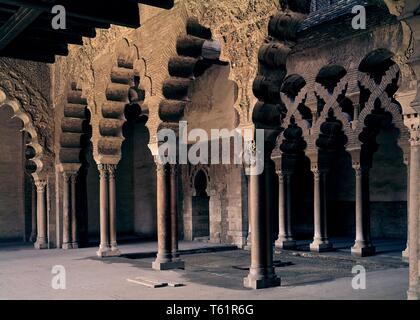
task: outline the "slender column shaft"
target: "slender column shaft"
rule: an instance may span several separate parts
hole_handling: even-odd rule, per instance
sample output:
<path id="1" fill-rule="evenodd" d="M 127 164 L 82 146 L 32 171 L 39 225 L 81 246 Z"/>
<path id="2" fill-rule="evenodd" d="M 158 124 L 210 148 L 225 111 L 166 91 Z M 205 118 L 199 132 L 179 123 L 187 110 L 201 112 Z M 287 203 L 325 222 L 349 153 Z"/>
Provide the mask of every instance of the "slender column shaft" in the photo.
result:
<path id="1" fill-rule="evenodd" d="M 363 200 L 362 191 L 362 171 L 360 168 L 356 168 L 358 169 L 355 169 L 356 175 L 356 192 L 355 196 L 356 196 L 355 202 L 356 214 L 356 242 L 364 243 L 365 242 L 363 230 L 363 211 L 362 198 Z"/>
<path id="2" fill-rule="evenodd" d="M 37 196 L 36 187 L 32 182 L 31 185 L 31 232 L 30 239 L 31 243 L 36 241 L 37 233 L 37 207 L 36 202 Z"/>
<path id="3" fill-rule="evenodd" d="M 363 220 L 363 230 L 365 241 L 370 245 L 371 241 L 370 214 L 370 196 L 369 175 L 369 170 L 362 170 L 362 188 L 363 190 L 362 194 Z"/>
<path id="4" fill-rule="evenodd" d="M 317 170 L 313 170 L 314 178 L 314 242 L 317 241 L 321 241 L 321 203 L 320 182 L 320 172 Z"/>
<path id="5" fill-rule="evenodd" d="M 46 201 L 46 196 L 45 192 L 46 186 L 46 181 L 42 180 L 36 181 L 37 195 L 37 240 L 35 244 L 35 248 L 40 249 L 44 249 L 48 247 L 47 240 L 47 224 Z"/>
<path id="6" fill-rule="evenodd" d="M 110 240 L 111 250 L 114 251 L 118 250 L 117 243 L 117 234 L 116 211 L 116 196 L 115 173 L 115 166 L 111 165 L 113 166 L 109 166 L 109 172 L 108 170 L 109 176 L 109 220 Z"/>
<path id="7" fill-rule="evenodd" d="M 419 177 L 420 167 L 420 145 L 418 137 L 416 139 L 412 139 L 411 143 L 410 166 L 410 197 L 409 195 L 410 206 L 409 221 L 410 219 L 409 229 L 409 240 L 410 244 L 409 249 L 409 282 L 408 299 L 420 299 L 419 264 L 419 238 L 420 240 L 419 231 L 419 187 L 420 181 Z"/>
<path id="8" fill-rule="evenodd" d="M 293 240 L 291 228 L 291 202 L 290 198 L 291 196 L 290 187 L 290 174 L 284 174 L 280 171 L 278 171 L 279 183 L 279 231 L 278 238 L 276 242 L 276 247 L 280 249 L 294 249 L 297 243 Z M 285 188 L 285 180 L 289 182 L 287 182 L 288 186 Z"/>
<path id="9" fill-rule="evenodd" d="M 71 223 L 70 218 L 71 220 L 70 207 L 71 206 L 70 199 L 70 176 L 67 172 L 63 172 L 63 226 L 63 241 L 62 248 L 64 249 L 68 249 L 70 248 L 71 238 Z"/>
<path id="10" fill-rule="evenodd" d="M 283 173 L 279 171 L 278 173 L 279 181 L 279 202 L 278 200 L 279 206 L 279 231 L 278 240 L 281 241 L 285 241 L 287 236 L 286 227 L 286 223 L 285 202 L 284 178 Z"/>
<path id="11" fill-rule="evenodd" d="M 178 243 L 178 222 L 177 199 L 177 175 L 178 169 L 177 165 L 171 165 L 170 184 L 170 200 L 171 222 L 171 236 L 172 258 L 179 258 Z"/>
<path id="12" fill-rule="evenodd" d="M 353 255 L 358 256 L 367 256 L 375 254 L 375 247 L 371 244 L 370 229 L 370 214 L 369 181 L 369 172 L 367 168 L 362 168 L 359 166 L 355 166 L 356 180 L 356 186 L 355 205 L 356 213 L 356 238 L 355 243 L 351 250 Z"/>
<path id="13" fill-rule="evenodd" d="M 106 251 L 109 247 L 109 242 L 108 233 L 109 227 L 108 222 L 109 224 L 108 209 L 108 191 L 107 174 L 107 170 L 105 165 L 99 165 L 100 181 L 100 251 Z"/>
<path id="14" fill-rule="evenodd" d="M 286 182 L 286 211 L 287 231 L 287 240 L 290 241 L 294 241 L 293 237 L 292 226 L 292 180 L 291 182 L 292 175 L 290 174 L 286 174 L 285 178 Z"/>
<path id="15" fill-rule="evenodd" d="M 403 260 L 408 261 L 409 253 L 409 242 L 410 234 L 409 236 L 410 230 L 410 226 L 409 228 L 410 222 L 410 166 L 409 161 L 406 162 L 407 170 L 407 237 L 406 248 L 402 253 Z"/>
<path id="16" fill-rule="evenodd" d="M 71 236 L 72 248 L 77 248 L 78 246 L 78 224 L 77 217 L 76 196 L 76 184 L 77 174 L 75 173 L 71 175 Z"/>
<path id="17" fill-rule="evenodd" d="M 244 286 L 250 288 L 257 289 L 276 286 L 280 285 L 280 279 L 276 277 L 273 265 L 273 250 L 271 224 L 270 214 L 267 209 L 266 198 L 264 195 L 265 190 L 267 169 L 261 175 L 250 175 L 249 180 L 249 213 L 251 221 L 251 240 L 252 244 L 251 251 L 251 265 L 249 274 L 244 280 Z"/>
<path id="18" fill-rule="evenodd" d="M 328 241 L 328 228 L 327 223 L 328 223 L 327 219 L 328 211 L 328 200 L 327 179 L 327 172 L 323 172 L 321 173 L 322 183 L 322 209 L 321 229 L 321 233 L 322 241 L 325 243 L 329 242 Z"/>
<path id="19" fill-rule="evenodd" d="M 170 262 L 172 258 L 171 251 L 171 210 L 170 205 L 169 170 L 169 165 L 157 164 L 157 210 L 158 248 L 158 252 L 156 260 L 161 263 Z"/>

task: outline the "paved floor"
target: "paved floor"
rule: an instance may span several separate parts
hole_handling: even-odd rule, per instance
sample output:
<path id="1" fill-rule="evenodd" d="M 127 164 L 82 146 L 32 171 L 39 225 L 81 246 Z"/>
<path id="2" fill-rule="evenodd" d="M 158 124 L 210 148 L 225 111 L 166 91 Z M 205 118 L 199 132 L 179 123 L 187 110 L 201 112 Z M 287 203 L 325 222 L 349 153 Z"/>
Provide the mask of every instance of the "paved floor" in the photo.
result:
<path id="1" fill-rule="evenodd" d="M 408 285 L 408 272 L 407 265 L 401 261 L 401 253 L 404 243 L 396 241 L 376 241 L 379 254 L 374 257 L 355 259 L 350 256 L 348 249 L 349 242 L 345 240 L 336 240 L 338 251 L 332 253 L 314 254 L 307 251 L 307 243 L 301 241 L 299 251 L 286 251 L 275 254 L 276 273 L 282 278 L 282 287 L 255 291 L 243 288 L 241 279 L 246 275 L 250 258 L 248 251 L 236 250 L 232 247 L 193 242 L 181 242 L 180 245 L 186 265 L 185 270 L 167 271 L 158 272 L 151 269 L 151 263 L 155 255 L 156 243 L 152 242 L 121 245 L 124 256 L 116 258 L 99 259 L 94 256 L 96 248 L 87 248 L 75 250 L 49 250 L 37 251 L 28 246 L 16 246 L 12 245 L 0 247 L 0 299 L 212 299 L 347 299 L 406 299 L 406 292 Z M 165 281 L 175 281 L 183 283 L 182 287 L 149 288 L 127 281 L 137 277 Z M 352 285 L 352 268 L 356 265 L 362 265 L 367 271 L 365 290 L 353 290 Z M 57 265 L 64 266 L 66 274 L 66 290 L 54 290 L 51 284 L 53 277 L 52 268 Z"/>

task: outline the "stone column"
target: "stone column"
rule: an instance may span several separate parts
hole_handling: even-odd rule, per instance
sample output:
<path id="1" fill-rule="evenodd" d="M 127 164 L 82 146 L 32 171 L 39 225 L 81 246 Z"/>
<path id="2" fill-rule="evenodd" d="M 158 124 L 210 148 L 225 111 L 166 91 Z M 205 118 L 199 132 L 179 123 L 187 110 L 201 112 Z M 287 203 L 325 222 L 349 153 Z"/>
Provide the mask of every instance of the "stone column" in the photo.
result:
<path id="1" fill-rule="evenodd" d="M 116 212 L 117 208 L 116 207 L 116 194 L 115 175 L 116 165 L 108 165 L 109 190 L 109 221 L 110 243 L 111 251 L 110 255 L 117 256 L 121 254 L 120 250 L 118 249 L 117 240 L 117 231 Z"/>
<path id="2" fill-rule="evenodd" d="M 171 245 L 172 261 L 179 263 L 179 267 L 184 267 L 184 262 L 180 260 L 179 254 L 178 241 L 178 217 L 177 194 L 177 189 L 178 165 L 173 164 L 170 168 L 171 172 L 170 173 L 170 200 L 171 222 Z"/>
<path id="3" fill-rule="evenodd" d="M 408 262 L 409 260 L 409 240 L 410 236 L 409 234 L 410 230 L 409 224 L 410 226 L 410 166 L 408 158 L 405 162 L 407 169 L 407 239 L 406 248 L 402 253 L 402 257 L 403 261 Z"/>
<path id="4" fill-rule="evenodd" d="M 291 209 L 289 206 L 291 202 L 291 199 L 286 199 L 286 194 L 285 189 L 285 175 L 288 182 L 290 179 L 290 174 L 284 175 L 282 171 L 278 170 L 277 173 L 279 180 L 279 201 L 278 199 L 279 207 L 279 231 L 278 238 L 275 243 L 276 248 L 287 250 L 289 249 L 293 249 L 296 247 L 296 243 L 293 239 L 291 232 Z M 291 192 L 287 191 L 288 198 L 291 196 Z M 290 189 L 290 181 L 288 183 Z"/>
<path id="5" fill-rule="evenodd" d="M 73 249 L 77 249 L 78 247 L 78 228 L 77 211 L 76 190 L 77 173 L 73 173 L 71 176 L 71 229 L 71 245 Z"/>
<path id="6" fill-rule="evenodd" d="M 107 179 L 108 173 L 107 166 L 102 164 L 101 163 L 98 167 L 100 179 L 100 246 L 97 252 L 97 256 L 102 257 L 107 256 L 107 254 L 110 250 L 109 235 L 109 215 L 108 186 Z"/>
<path id="7" fill-rule="evenodd" d="M 292 212 L 293 208 L 292 185 L 292 180 L 293 174 L 291 173 L 287 173 L 286 175 L 285 173 L 286 189 L 286 197 L 285 201 L 286 203 L 286 222 L 287 220 L 286 229 L 288 246 L 291 250 L 292 249 L 296 246 L 296 243 L 294 239 L 292 228 Z"/>
<path id="8" fill-rule="evenodd" d="M 35 183 L 37 191 L 37 240 L 33 246 L 37 249 L 48 249 L 47 224 L 46 200 L 46 187 L 47 183 L 45 180 L 41 180 L 37 179 Z"/>
<path id="9" fill-rule="evenodd" d="M 419 248 L 420 237 L 419 230 L 420 219 L 419 196 L 420 190 L 419 186 L 420 182 L 420 118 L 419 114 L 412 114 L 407 116 L 405 121 L 411 132 L 410 147 L 410 162 L 409 197 L 409 232 L 409 287 L 407 294 L 409 300 L 416 300 L 420 299 L 420 280 L 419 259 L 420 255 Z"/>
<path id="10" fill-rule="evenodd" d="M 314 237 L 313 241 L 310 245 L 310 250 L 314 252 L 320 252 L 332 250 L 332 246 L 329 242 L 327 232 L 327 206 L 326 191 L 327 193 L 326 184 L 326 178 L 327 172 L 323 171 L 319 171 L 318 166 L 312 166 L 311 170 L 312 170 L 314 177 Z"/>
<path id="11" fill-rule="evenodd" d="M 162 164 L 157 160 L 157 215 L 158 247 L 158 251 L 156 259 L 152 264 L 152 268 L 156 270 L 165 270 L 178 268 L 182 268 L 184 265 L 182 261 L 174 261 L 172 254 L 172 227 L 171 196 L 171 168 L 169 164 Z"/>
<path id="12" fill-rule="evenodd" d="M 257 289 L 272 287 L 280 285 L 280 279 L 276 276 L 273 264 L 273 250 L 271 220 L 267 208 L 264 193 L 269 190 L 265 190 L 265 186 L 267 169 L 262 174 L 256 175 L 251 173 L 249 177 L 249 194 L 248 198 L 249 204 L 248 206 L 251 226 L 251 267 L 248 275 L 244 280 L 244 286 L 248 288 Z"/>
<path id="13" fill-rule="evenodd" d="M 37 236 L 37 209 L 36 200 L 37 196 L 36 187 L 31 181 L 31 233 L 29 241 L 33 243 L 36 242 Z"/>
<path id="14" fill-rule="evenodd" d="M 360 257 L 375 255 L 375 247 L 372 245 L 370 235 L 370 215 L 369 182 L 369 169 L 362 167 L 358 164 L 352 166 L 355 170 L 356 178 L 355 209 L 356 213 L 356 238 L 354 246 L 351 249 L 352 255 Z"/>
<path id="15" fill-rule="evenodd" d="M 71 241 L 71 215 L 70 210 L 72 210 L 71 205 L 70 198 L 71 200 L 70 189 L 71 189 L 70 184 L 71 175 L 67 172 L 63 172 L 62 177 L 63 175 L 63 241 L 62 248 L 67 250 L 72 248 Z"/>

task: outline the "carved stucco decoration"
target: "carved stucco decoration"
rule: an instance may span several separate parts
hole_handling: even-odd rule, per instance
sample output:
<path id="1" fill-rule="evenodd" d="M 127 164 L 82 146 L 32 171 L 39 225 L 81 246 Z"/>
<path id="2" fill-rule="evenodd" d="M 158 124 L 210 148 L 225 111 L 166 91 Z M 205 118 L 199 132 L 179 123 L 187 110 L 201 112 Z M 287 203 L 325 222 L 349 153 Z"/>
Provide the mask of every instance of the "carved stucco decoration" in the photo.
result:
<path id="1" fill-rule="evenodd" d="M 11 70 L 6 73 L 3 69 L 0 73 L 0 87 L 6 94 L 11 99 L 17 100 L 32 122 L 37 133 L 39 143 L 44 150 L 44 157 L 53 158 L 53 141 L 54 125 L 53 110 L 49 106 L 47 99 L 39 92 L 35 89 L 19 75 Z"/>

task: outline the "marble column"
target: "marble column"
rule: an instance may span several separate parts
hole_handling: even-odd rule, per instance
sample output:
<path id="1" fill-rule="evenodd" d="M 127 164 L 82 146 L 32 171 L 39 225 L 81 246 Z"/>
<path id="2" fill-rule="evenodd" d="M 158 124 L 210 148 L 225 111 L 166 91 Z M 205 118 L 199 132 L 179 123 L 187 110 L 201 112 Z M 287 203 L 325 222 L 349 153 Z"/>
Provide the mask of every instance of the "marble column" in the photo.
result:
<path id="1" fill-rule="evenodd" d="M 70 201 L 71 197 L 70 192 L 71 188 L 70 183 L 71 178 L 71 174 L 68 173 L 64 171 L 62 175 L 63 179 L 63 240 L 62 249 L 72 249 L 71 240 L 71 203 Z"/>
<path id="2" fill-rule="evenodd" d="M 180 268 L 184 268 L 184 263 L 180 260 L 174 260 L 172 253 L 172 230 L 171 185 L 171 166 L 168 164 L 163 164 L 157 161 L 157 220 L 158 242 L 158 251 L 157 256 L 151 267 L 156 270 L 164 270 Z"/>
<path id="3" fill-rule="evenodd" d="M 371 244 L 370 229 L 370 208 L 369 185 L 369 168 L 364 168 L 357 164 L 353 166 L 355 171 L 356 181 L 355 206 L 356 224 L 356 238 L 355 243 L 351 250 L 352 255 L 360 257 L 375 255 L 375 247 Z"/>
<path id="4" fill-rule="evenodd" d="M 410 230 L 409 231 L 410 219 L 410 167 L 409 160 L 405 161 L 404 161 L 406 165 L 407 169 L 407 239 L 406 248 L 402 253 L 402 257 L 403 261 L 408 262 L 409 260 L 409 242 L 410 234 L 409 236 Z"/>
<path id="5" fill-rule="evenodd" d="M 76 190 L 77 173 L 73 173 L 71 176 L 70 180 L 71 186 L 71 245 L 73 249 L 77 249 L 78 247 L 78 228 L 77 211 Z"/>
<path id="6" fill-rule="evenodd" d="M 279 207 L 279 231 L 278 238 L 275 243 L 276 248 L 287 250 L 296 248 L 296 240 L 295 242 L 292 235 L 291 214 L 291 189 L 290 191 L 291 183 L 291 174 L 285 174 L 281 171 L 276 171 L 279 179 L 279 201 L 278 199 Z M 288 185 L 285 188 L 285 179 Z M 287 192 L 284 191 L 287 190 Z"/>
<path id="7" fill-rule="evenodd" d="M 48 249 L 47 223 L 46 200 L 46 189 L 47 183 L 45 180 L 41 180 L 37 179 L 35 183 L 37 191 L 37 240 L 33 246 L 37 249 Z"/>
<path id="8" fill-rule="evenodd" d="M 314 177 L 314 236 L 313 241 L 310 245 L 310 250 L 314 252 L 320 252 L 332 250 L 332 246 L 328 239 L 327 228 L 327 171 L 319 171 L 318 166 L 313 166 L 312 170 Z"/>
<path id="9" fill-rule="evenodd" d="M 173 261 L 181 262 L 179 254 L 178 241 L 178 218 L 177 195 L 177 188 L 178 166 L 176 165 L 171 165 L 170 180 L 170 200 L 171 222 L 171 249 L 172 257 Z"/>
<path id="10" fill-rule="evenodd" d="M 33 243 L 36 242 L 37 234 L 37 206 L 36 202 L 37 196 L 36 187 L 32 182 L 31 184 L 31 232 L 30 239 L 29 241 Z"/>
<path id="11" fill-rule="evenodd" d="M 114 256 L 122 254 L 118 248 L 117 241 L 117 232 L 116 209 L 117 211 L 116 204 L 116 192 L 115 177 L 116 165 L 108 165 L 109 193 L 109 233 L 110 231 L 109 237 L 110 241 L 111 253 Z"/>
<path id="12" fill-rule="evenodd" d="M 117 245 L 117 235 L 116 212 L 116 195 L 115 178 L 116 164 L 100 164 L 98 167 L 100 175 L 100 247 L 96 254 L 100 257 L 109 257 L 122 255 Z"/>
<path id="13" fill-rule="evenodd" d="M 416 300 L 420 299 L 420 272 L 419 268 L 420 248 L 420 231 L 419 227 L 420 221 L 419 193 L 420 177 L 420 114 L 412 114 L 406 118 L 406 124 L 410 129 L 411 133 L 410 146 L 410 161 L 409 198 L 410 207 L 409 212 L 409 264 L 409 288 L 407 294 L 408 300 Z"/>
<path id="14" fill-rule="evenodd" d="M 244 286 L 248 288 L 257 289 L 280 286 L 280 279 L 276 276 L 273 264 L 273 251 L 271 219 L 267 207 L 266 198 L 263 193 L 270 191 L 265 189 L 267 169 L 262 174 L 256 175 L 251 173 L 248 180 L 249 182 L 248 195 L 249 206 L 248 206 L 251 225 L 251 267 L 248 275 L 244 280 Z"/>
<path id="15" fill-rule="evenodd" d="M 97 252 L 97 256 L 103 257 L 107 255 L 110 250 L 109 235 L 108 233 L 109 229 L 109 220 L 108 211 L 109 211 L 108 207 L 109 203 L 108 198 L 108 185 L 107 181 L 108 173 L 107 166 L 102 164 L 98 165 L 100 181 L 100 242 L 100 246 Z"/>

